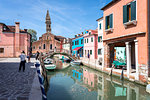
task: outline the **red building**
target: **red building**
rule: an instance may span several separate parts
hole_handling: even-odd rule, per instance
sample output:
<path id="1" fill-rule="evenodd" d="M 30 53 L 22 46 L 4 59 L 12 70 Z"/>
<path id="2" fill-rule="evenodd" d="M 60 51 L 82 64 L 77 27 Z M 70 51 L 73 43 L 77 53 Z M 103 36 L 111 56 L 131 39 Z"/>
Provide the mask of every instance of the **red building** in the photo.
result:
<path id="1" fill-rule="evenodd" d="M 27 56 L 28 53 L 29 55 L 30 45 L 30 41 L 31 35 L 27 33 L 27 29 L 21 30 L 20 28 L 20 24 L 19 22 L 15 22 L 15 26 L 5 25 L 4 23 L 0 23 L 0 57 L 18 57 L 20 54 L 22 50 L 24 50 Z"/>

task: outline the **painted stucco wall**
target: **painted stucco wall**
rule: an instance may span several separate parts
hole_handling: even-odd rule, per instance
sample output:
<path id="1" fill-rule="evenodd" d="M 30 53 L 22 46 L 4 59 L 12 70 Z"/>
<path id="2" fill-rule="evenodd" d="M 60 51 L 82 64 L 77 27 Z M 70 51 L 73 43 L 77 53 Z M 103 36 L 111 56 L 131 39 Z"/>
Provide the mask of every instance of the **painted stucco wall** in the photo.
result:
<path id="1" fill-rule="evenodd" d="M 143 64 L 147 65 L 148 59 L 148 51 L 147 44 L 148 46 L 147 33 L 147 0 L 136 0 L 136 5 L 137 9 L 136 14 L 137 12 L 136 21 L 137 19 L 137 24 L 136 26 L 132 26 L 127 28 L 124 27 L 123 22 L 123 6 L 128 4 L 129 3 L 133 1 L 134 0 L 120 0 L 115 3 L 111 5 L 105 9 L 104 10 L 104 14 L 103 12 L 104 18 L 104 23 L 103 25 L 104 29 L 103 34 L 104 32 L 103 36 L 103 40 L 104 39 L 112 38 L 125 35 L 135 33 L 141 32 L 145 32 L 146 34 L 143 36 L 136 37 L 136 40 L 138 40 L 138 62 L 139 64 Z M 105 17 L 111 14 L 112 14 L 113 14 L 113 32 L 110 32 L 108 35 L 105 31 Z"/>
<path id="2" fill-rule="evenodd" d="M 76 56 L 78 56 L 77 53 L 78 52 L 73 50 L 74 49 L 78 47 L 83 47 L 80 49 L 80 52 L 81 52 L 81 49 L 85 49 L 83 48 L 84 46 L 84 38 L 83 37 L 80 37 L 73 39 L 72 42 L 74 45 L 72 45 L 72 51 L 72 55 L 76 54 Z M 79 39 L 79 45 L 75 45 L 75 40 L 76 41 L 78 41 Z M 81 40 L 83 39 L 83 44 L 81 44 Z M 81 58 L 82 56 L 82 54 L 80 53 L 80 54 L 79 54 Z"/>

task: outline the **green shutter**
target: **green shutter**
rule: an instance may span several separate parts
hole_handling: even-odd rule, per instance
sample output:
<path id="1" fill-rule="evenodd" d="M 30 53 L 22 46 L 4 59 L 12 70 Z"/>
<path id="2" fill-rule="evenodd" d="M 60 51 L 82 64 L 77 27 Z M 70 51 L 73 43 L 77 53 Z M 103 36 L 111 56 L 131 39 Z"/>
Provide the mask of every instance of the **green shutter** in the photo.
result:
<path id="1" fill-rule="evenodd" d="M 98 49 L 98 56 L 100 53 L 100 49 Z"/>
<path id="2" fill-rule="evenodd" d="M 107 25 L 108 27 L 108 16 L 106 16 L 105 19 L 105 30 L 109 29 L 108 28 Z"/>
<path id="3" fill-rule="evenodd" d="M 98 42 L 100 42 L 100 37 L 98 37 Z"/>
<path id="4" fill-rule="evenodd" d="M 100 28 L 98 29 L 101 29 L 101 23 L 99 24 L 100 26 L 99 25 Z"/>
<path id="5" fill-rule="evenodd" d="M 131 20 L 136 20 L 136 1 L 132 2 L 131 3 Z"/>
<path id="6" fill-rule="evenodd" d="M 128 21 L 127 16 L 127 5 L 124 5 L 123 8 L 123 23 L 126 23 Z"/>
<path id="7" fill-rule="evenodd" d="M 111 29 L 113 26 L 113 15 L 112 13 L 109 17 L 109 23 Z"/>

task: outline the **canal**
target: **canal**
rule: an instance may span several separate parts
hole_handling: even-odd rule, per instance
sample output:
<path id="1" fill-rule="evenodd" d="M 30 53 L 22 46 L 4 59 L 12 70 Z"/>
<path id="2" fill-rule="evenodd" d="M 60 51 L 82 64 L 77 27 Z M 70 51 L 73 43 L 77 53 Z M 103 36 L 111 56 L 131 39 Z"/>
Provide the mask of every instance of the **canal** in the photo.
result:
<path id="1" fill-rule="evenodd" d="M 55 59 L 55 64 L 57 65 L 56 70 L 47 72 L 48 76 L 49 85 L 47 86 L 46 87 L 46 91 L 48 100 L 150 100 L 150 94 L 146 92 L 146 88 L 143 86 L 127 81 L 122 81 L 118 78 L 108 76 L 108 75 L 95 70 L 91 69 L 86 66 L 70 66 L 70 64 L 57 59 Z"/>

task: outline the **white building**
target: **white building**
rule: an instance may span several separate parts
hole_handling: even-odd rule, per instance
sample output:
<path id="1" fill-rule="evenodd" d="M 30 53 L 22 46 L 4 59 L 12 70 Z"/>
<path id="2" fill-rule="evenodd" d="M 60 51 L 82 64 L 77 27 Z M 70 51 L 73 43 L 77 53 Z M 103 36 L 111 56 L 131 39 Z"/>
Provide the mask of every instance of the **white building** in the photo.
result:
<path id="1" fill-rule="evenodd" d="M 63 41 L 63 48 L 64 52 L 69 53 L 70 55 L 71 51 L 71 47 L 72 47 L 71 43 L 72 43 L 70 38 L 65 38 Z"/>
<path id="2" fill-rule="evenodd" d="M 98 46 L 97 50 L 98 48 L 97 53 L 98 57 L 97 58 L 98 64 L 103 70 L 103 66 L 104 62 L 103 64 L 104 60 L 103 57 L 104 59 L 104 51 L 103 47 L 104 49 L 103 44 L 103 40 L 102 42 L 103 36 L 103 17 L 102 17 L 98 19 L 97 18 L 98 26 Z"/>

